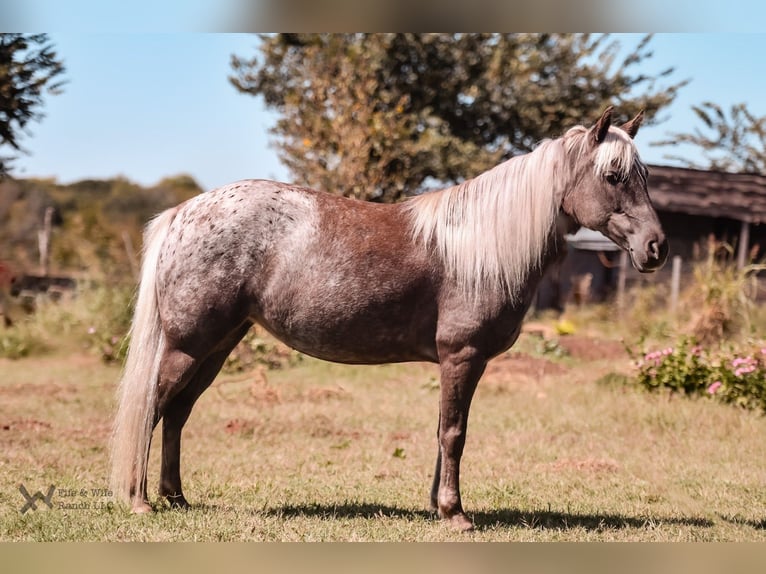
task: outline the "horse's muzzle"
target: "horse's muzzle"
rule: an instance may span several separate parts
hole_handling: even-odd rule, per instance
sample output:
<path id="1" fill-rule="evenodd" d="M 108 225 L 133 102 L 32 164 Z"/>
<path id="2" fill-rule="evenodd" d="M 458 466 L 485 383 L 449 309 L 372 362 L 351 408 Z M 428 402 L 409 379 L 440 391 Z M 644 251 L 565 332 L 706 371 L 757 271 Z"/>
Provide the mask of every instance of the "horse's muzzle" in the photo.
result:
<path id="1" fill-rule="evenodd" d="M 634 266 L 640 273 L 650 273 L 659 270 L 666 262 L 669 250 L 669 245 L 664 233 L 660 232 L 646 239 L 642 249 L 643 253 L 631 247 L 629 251 Z"/>

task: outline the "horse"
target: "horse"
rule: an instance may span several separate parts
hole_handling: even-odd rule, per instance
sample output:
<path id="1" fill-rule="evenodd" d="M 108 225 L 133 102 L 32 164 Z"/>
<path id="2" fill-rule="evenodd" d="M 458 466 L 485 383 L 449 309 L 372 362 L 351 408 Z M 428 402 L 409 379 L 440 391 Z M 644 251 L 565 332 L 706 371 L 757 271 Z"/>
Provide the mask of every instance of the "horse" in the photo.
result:
<path id="1" fill-rule="evenodd" d="M 459 474 L 472 396 L 489 360 L 510 348 L 519 336 L 522 321 L 545 270 L 565 254 L 565 236 L 582 226 L 602 232 L 628 253 L 636 270 L 647 273 L 659 269 L 667 258 L 668 244 L 647 190 L 648 167 L 641 161 L 633 140 L 642 121 L 643 111 L 622 126 L 612 125 L 610 106 L 591 127 L 575 126 L 556 139 L 543 140 L 532 152 L 511 158 L 474 178 L 438 191 L 424 193 L 394 204 L 375 204 L 269 180 L 243 180 L 201 194 L 156 216 L 146 225 L 140 278 L 127 357 L 118 389 L 111 449 L 112 491 L 136 513 L 153 511 L 147 496 L 147 464 L 153 428 L 163 420 L 159 494 L 173 507 L 188 508 L 180 477 L 180 435 L 196 401 L 217 375 L 225 359 L 254 323 L 294 349 L 327 361 L 356 364 L 426 361 L 439 364 L 440 388 L 436 467 L 429 498 L 433 512 L 460 531 L 474 528 L 461 503 Z"/>

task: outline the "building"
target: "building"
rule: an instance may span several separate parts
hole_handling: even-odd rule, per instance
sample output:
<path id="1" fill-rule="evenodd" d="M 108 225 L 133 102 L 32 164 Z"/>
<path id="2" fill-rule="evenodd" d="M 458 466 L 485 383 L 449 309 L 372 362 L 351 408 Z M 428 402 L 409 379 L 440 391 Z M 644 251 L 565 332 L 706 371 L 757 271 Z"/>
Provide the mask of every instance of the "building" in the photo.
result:
<path id="1" fill-rule="evenodd" d="M 766 259 L 766 176 L 755 174 L 737 174 L 667 166 L 649 166 L 649 193 L 669 241 L 669 262 L 675 255 L 688 262 L 695 258 L 711 237 L 732 246 L 737 264 L 741 267 L 752 261 Z M 592 236 L 586 235 L 570 244 L 568 256 L 558 269 L 553 269 L 540 288 L 537 303 L 538 308 L 562 308 L 566 302 L 602 301 L 613 296 L 617 291 L 619 276 L 620 252 Z M 669 280 L 671 266 L 668 264 L 656 274 L 643 276 L 631 268 L 626 270 L 625 279 L 628 285 L 643 281 Z"/>

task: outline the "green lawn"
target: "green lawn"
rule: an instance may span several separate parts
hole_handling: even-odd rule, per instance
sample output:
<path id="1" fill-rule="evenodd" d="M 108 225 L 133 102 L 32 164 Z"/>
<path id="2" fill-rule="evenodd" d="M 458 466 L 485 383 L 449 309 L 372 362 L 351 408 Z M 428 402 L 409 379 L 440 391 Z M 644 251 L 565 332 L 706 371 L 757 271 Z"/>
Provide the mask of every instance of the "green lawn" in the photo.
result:
<path id="1" fill-rule="evenodd" d="M 342 366 L 306 359 L 284 370 L 221 376 L 200 400 L 186 428 L 182 450 L 182 476 L 191 511 L 173 511 L 161 506 L 154 514 L 135 516 L 112 504 L 107 492 L 107 443 L 117 367 L 105 366 L 89 354 L 0 361 L 0 541 L 242 541 L 453 541 L 766 541 L 766 417 L 710 401 L 660 395 L 596 382 L 602 374 L 628 369 L 627 357 L 612 356 L 593 360 L 531 356 L 498 358 L 480 384 L 473 404 L 461 477 L 464 506 L 478 528 L 471 535 L 454 532 L 427 512 L 429 490 L 436 450 L 438 379 L 434 365 Z M 55 486 L 51 510 L 41 501 L 22 515 L 21 483 L 32 494 Z M 159 473 L 158 448 L 152 449 L 149 490 L 155 492 Z"/>

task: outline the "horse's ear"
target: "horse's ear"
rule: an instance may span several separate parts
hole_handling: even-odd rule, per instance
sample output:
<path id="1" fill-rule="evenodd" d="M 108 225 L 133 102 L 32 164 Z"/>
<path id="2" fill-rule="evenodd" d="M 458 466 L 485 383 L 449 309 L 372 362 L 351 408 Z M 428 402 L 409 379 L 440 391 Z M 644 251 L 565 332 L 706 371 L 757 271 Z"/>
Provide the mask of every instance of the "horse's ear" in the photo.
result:
<path id="1" fill-rule="evenodd" d="M 644 117 L 644 110 L 642 109 L 633 119 L 627 122 L 621 126 L 620 125 L 621 129 L 625 130 L 632 139 L 635 137 L 642 122 Z"/>
<path id="2" fill-rule="evenodd" d="M 596 144 L 599 144 L 604 141 L 609 128 L 611 124 L 611 117 L 613 109 L 613 106 L 609 106 L 604 111 L 600 118 L 592 129 L 593 138 Z"/>

